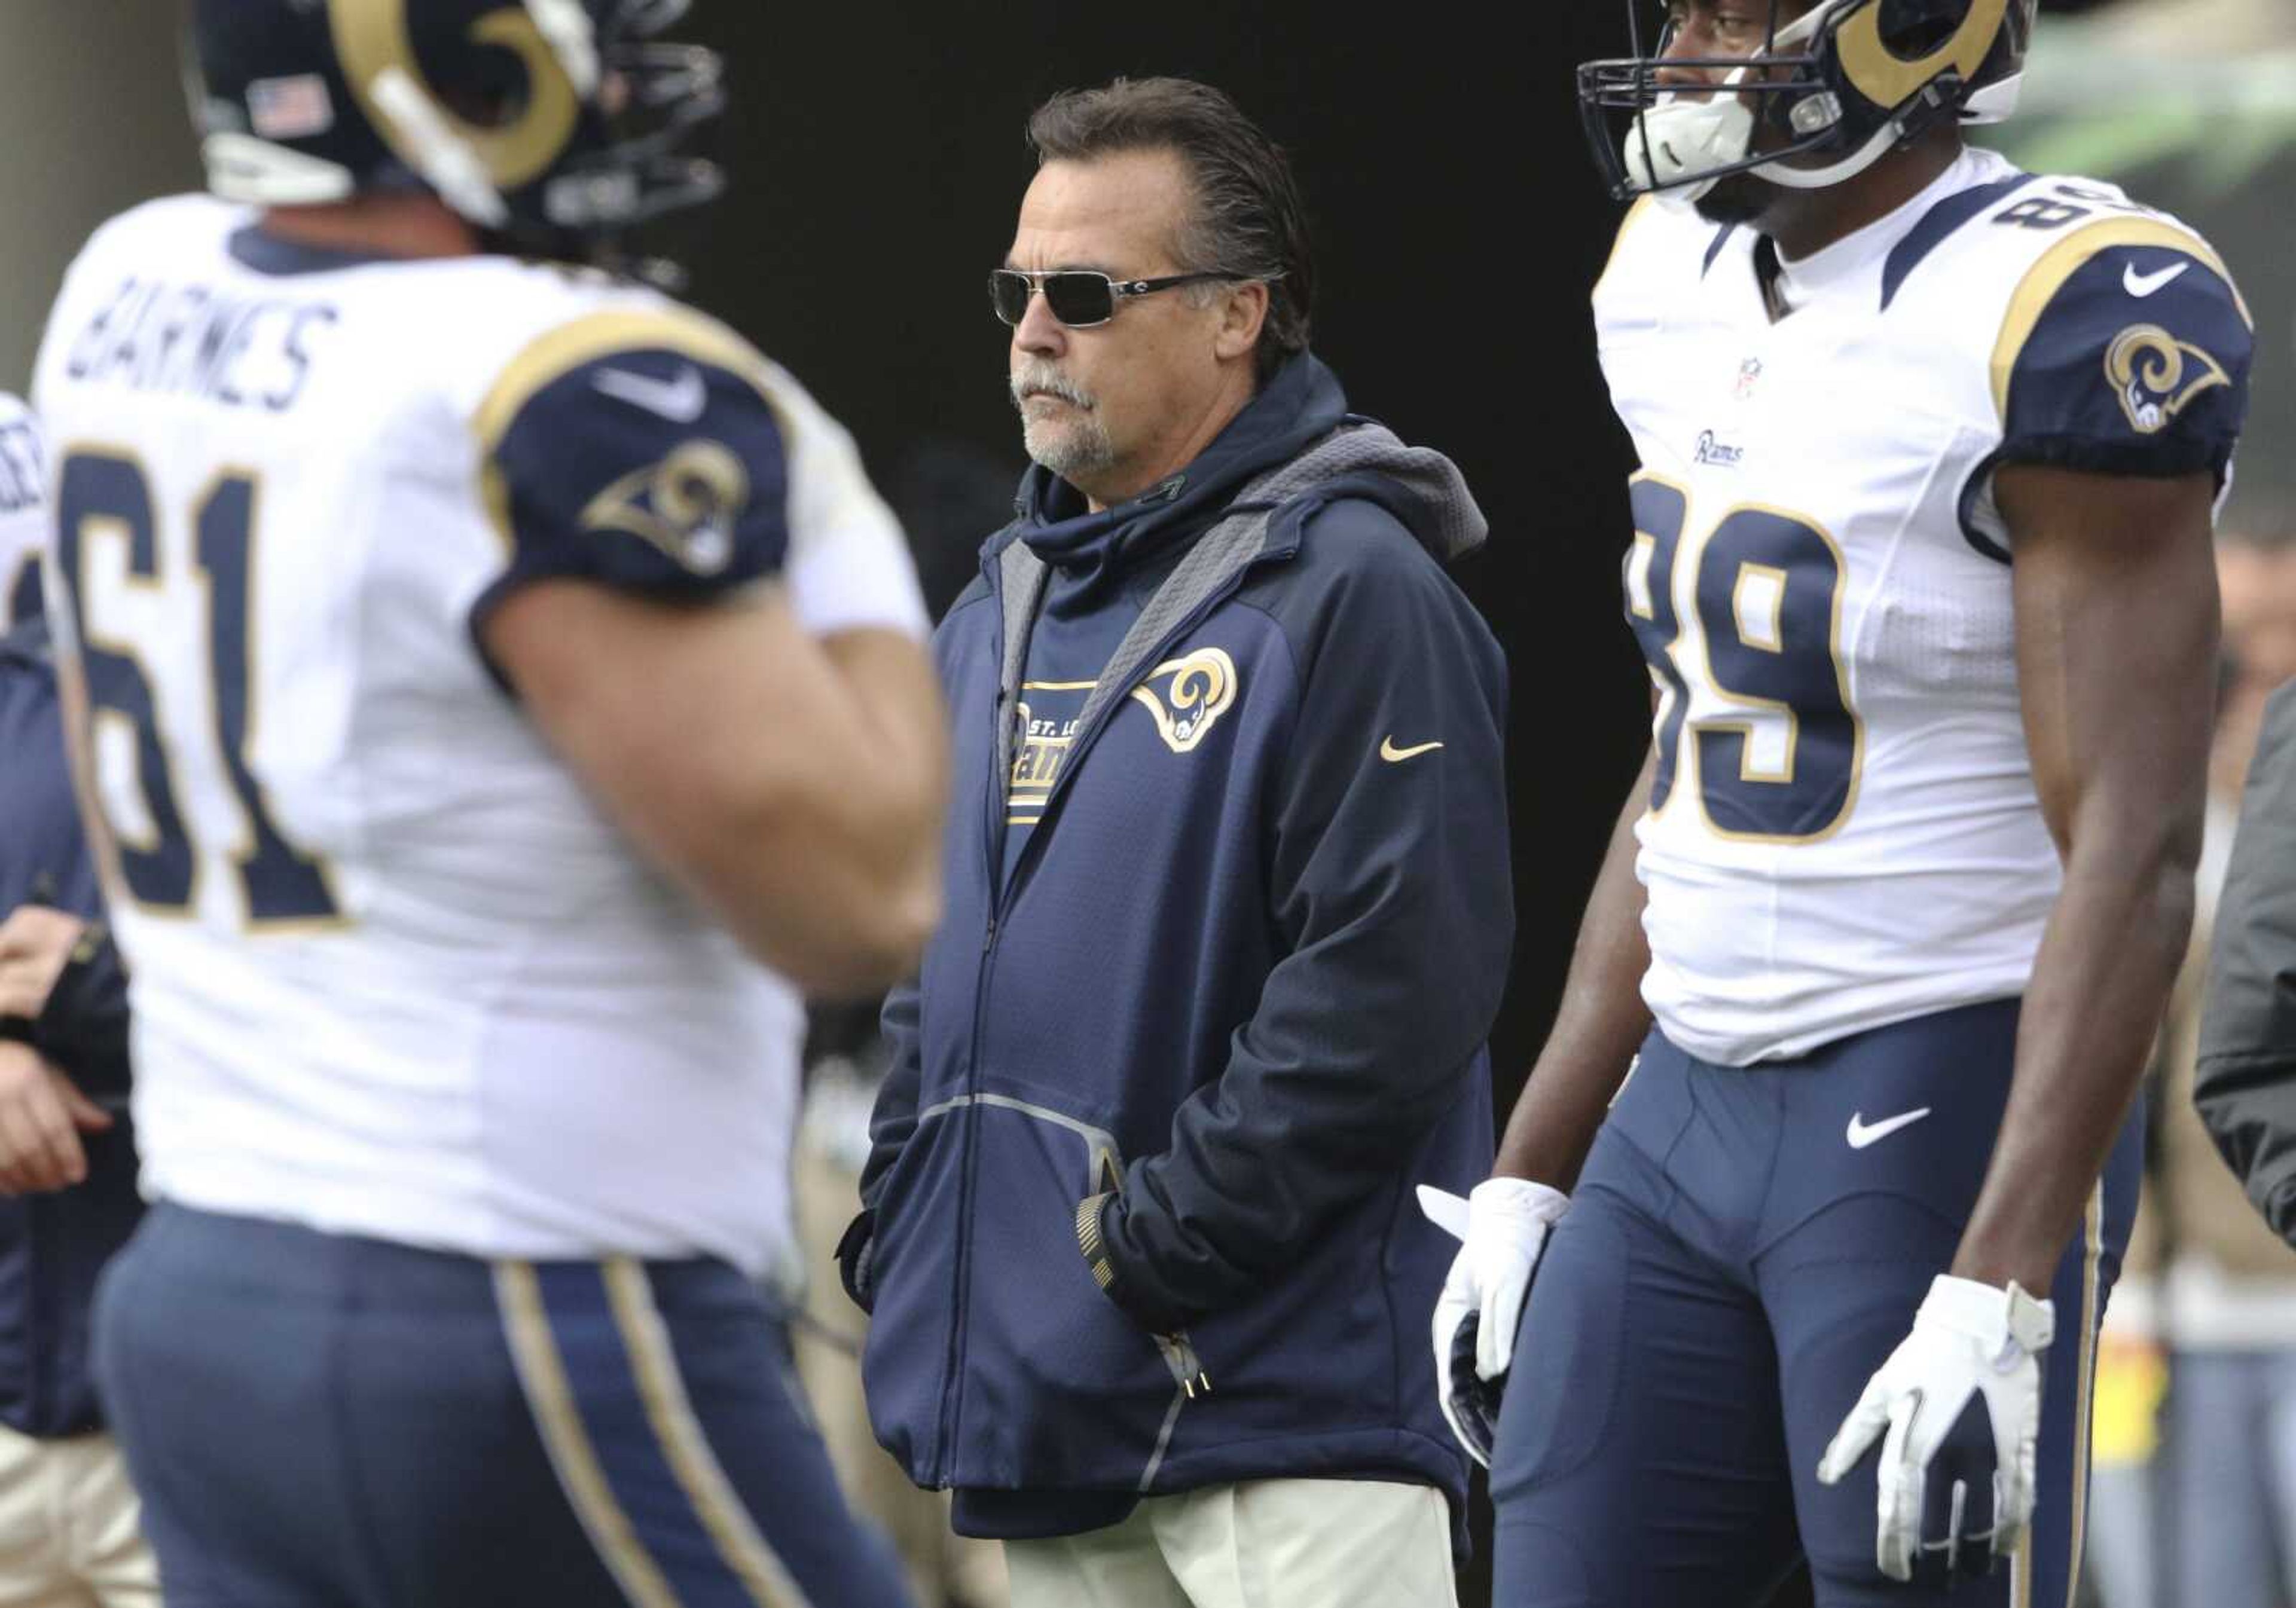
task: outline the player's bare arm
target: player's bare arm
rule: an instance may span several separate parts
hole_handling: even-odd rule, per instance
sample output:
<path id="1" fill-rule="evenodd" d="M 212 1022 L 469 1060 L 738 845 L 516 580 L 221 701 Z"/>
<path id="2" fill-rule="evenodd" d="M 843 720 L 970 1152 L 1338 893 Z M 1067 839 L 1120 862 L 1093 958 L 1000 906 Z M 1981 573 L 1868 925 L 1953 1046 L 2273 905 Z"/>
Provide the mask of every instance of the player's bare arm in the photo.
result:
<path id="1" fill-rule="evenodd" d="M 930 663 L 916 645 L 890 631 L 857 630 L 818 642 L 803 629 L 778 589 L 747 595 L 741 602 L 698 608 L 651 602 L 582 581 L 552 580 L 522 588 L 488 618 L 484 640 L 540 729 L 642 851 L 710 908 L 754 954 L 816 995 L 859 994 L 885 987 L 907 971 L 939 916 L 939 822 L 947 770 L 940 701 Z"/>
<path id="2" fill-rule="evenodd" d="M 1521 1310 L 1549 1228 L 1561 1219 L 1598 1130 L 1652 1022 L 1639 986 L 1650 959 L 1642 923 L 1645 893 L 1636 873 L 1636 824 L 1648 811 L 1658 763 L 1654 746 L 1627 797 L 1583 916 L 1558 1015 L 1502 1137 L 1492 1175 L 1464 1203 L 1423 1186 L 1421 1196 L 1438 1222 L 1464 1239 L 1432 1316 L 1432 1338 L 1440 1400 L 1454 1433 L 1472 1457 L 1488 1465 L 1504 1378 L 1511 1367 Z"/>
<path id="3" fill-rule="evenodd" d="M 1999 1139 L 1953 1270 L 1959 1277 L 2040 1291 L 2073 1233 L 2132 1096 L 2187 940 L 2201 837 L 2218 642 L 2218 600 L 2210 535 L 2211 484 L 2206 473 L 2169 481 L 2106 478 L 2035 465 L 2002 471 L 1996 494 L 2016 543 L 2013 578 L 2021 695 L 2039 803 L 2065 862 L 2064 885 L 2039 951 L 2021 1018 L 2014 1080 Z"/>
<path id="4" fill-rule="evenodd" d="M 1635 874 L 1636 825 L 1648 808 L 1655 766 L 1655 750 L 1646 759 L 1619 816 L 1578 931 L 1557 1016 L 1505 1128 L 1495 1163 L 1494 1175 L 1530 1179 L 1566 1192 L 1573 1187 L 1611 1100 L 1624 1080 L 1636 1047 L 1649 1031 L 1651 1017 L 1639 989 L 1650 956 L 1641 918 L 1646 893 Z"/>

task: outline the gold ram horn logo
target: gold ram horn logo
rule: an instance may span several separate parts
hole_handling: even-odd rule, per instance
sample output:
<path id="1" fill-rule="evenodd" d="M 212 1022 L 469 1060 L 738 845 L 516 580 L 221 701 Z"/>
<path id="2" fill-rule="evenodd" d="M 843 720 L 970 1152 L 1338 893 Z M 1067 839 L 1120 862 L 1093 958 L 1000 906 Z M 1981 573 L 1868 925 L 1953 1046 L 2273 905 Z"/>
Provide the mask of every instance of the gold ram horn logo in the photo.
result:
<path id="1" fill-rule="evenodd" d="M 1146 684 L 1133 689 L 1129 696 L 1149 711 L 1163 740 L 1177 754 L 1193 749 L 1234 702 L 1240 683 L 1231 657 L 1222 649 L 1206 647 L 1159 665 L 1149 673 Z M 1165 698 L 1160 698 L 1153 685 L 1167 676 L 1170 678 Z"/>
<path id="2" fill-rule="evenodd" d="M 1895 110 L 1950 67 L 1966 83 L 1979 73 L 1997 38 L 2010 0 L 1975 0 L 1955 35 L 1927 55 L 1910 61 L 1893 53 L 1881 37 L 1881 0 L 1875 0 L 1841 25 L 1835 37 L 1841 62 L 1850 85 L 1883 110 Z"/>
<path id="3" fill-rule="evenodd" d="M 661 461 L 631 472 L 600 493 L 584 510 L 579 521 L 585 530 L 620 532 L 643 539 L 693 575 L 710 575 L 724 570 L 734 557 L 735 527 L 750 502 L 750 486 L 747 470 L 731 448 L 702 438 L 684 443 Z"/>
<path id="4" fill-rule="evenodd" d="M 2117 338 L 2105 356 L 2105 372 L 2133 428 L 2144 436 L 2160 432 L 2196 396 L 2212 388 L 2231 384 L 2228 374 L 2214 357 L 2198 347 L 2178 340 L 2161 326 L 2136 325 Z"/>
<path id="5" fill-rule="evenodd" d="M 582 103 L 573 84 L 536 20 L 523 7 L 506 6 L 480 19 L 470 31 L 473 43 L 502 48 L 517 56 L 528 77 L 528 96 L 520 114 L 500 127 L 483 127 L 470 123 L 439 105 L 447 125 L 476 151 L 493 184 L 503 192 L 519 189 L 538 178 L 557 160 L 578 126 Z M 330 15 L 336 48 L 352 87 L 379 130 L 392 130 L 392 119 L 381 114 L 371 98 L 375 79 L 394 69 L 404 73 L 434 102 L 438 101 L 421 69 L 408 22 L 406 0 L 330 0 Z"/>

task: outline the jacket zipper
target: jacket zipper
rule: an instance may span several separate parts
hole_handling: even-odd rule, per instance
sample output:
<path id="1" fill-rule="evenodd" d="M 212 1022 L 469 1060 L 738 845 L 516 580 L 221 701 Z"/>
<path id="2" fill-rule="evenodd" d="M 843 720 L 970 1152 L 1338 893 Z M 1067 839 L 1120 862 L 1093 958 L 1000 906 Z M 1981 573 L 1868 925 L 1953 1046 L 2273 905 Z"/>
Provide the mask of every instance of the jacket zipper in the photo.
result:
<path id="1" fill-rule="evenodd" d="M 1211 1383 L 1185 1329 L 1152 1337 L 1187 1400 L 1194 1400 L 1199 1393 L 1208 1396 L 1211 1393 Z"/>
<path id="2" fill-rule="evenodd" d="M 981 840 L 985 881 L 990 895 L 976 984 L 964 1092 L 976 1092 L 985 1010 L 1001 918 L 1032 872 L 1057 803 L 1093 742 L 1125 700 L 1112 697 L 1078 739 L 1046 798 L 1046 808 L 1009 880 L 1003 875 L 1001 813 L 1009 793 L 1009 776 L 991 774 Z M 961 1413 L 961 1359 L 969 1269 L 968 1236 L 957 1233 L 952 1281 L 952 1314 L 934 1483 L 946 1488 Z M 1210 1391 L 1212 1384 L 1185 1330 L 1152 1337 L 1181 1389 L 1144 1481 L 1152 1478 L 1180 1405 Z M 1244 578 L 1263 564 L 1291 557 L 1289 551 L 1255 554 L 1181 618 L 1141 661 L 1151 665 L 1241 587 Z M 968 1124 L 958 1202 L 958 1222 L 968 1221 L 977 1163 L 976 1122 Z M 1008 720 L 1011 702 L 1000 672 L 993 717 L 1000 723 Z M 1004 648 L 1001 630 L 994 639 L 997 662 L 1002 665 Z M 992 595 L 1001 599 L 1001 588 L 992 582 Z"/>
<path id="3" fill-rule="evenodd" d="M 985 815 L 981 840 L 985 886 L 989 895 L 977 973 L 969 1047 L 961 1093 L 977 1093 L 985 1014 L 983 1007 L 993 971 L 998 929 L 1005 896 L 1002 869 L 1001 813 L 1009 792 L 1009 777 L 997 775 L 992 763 L 988 781 L 988 812 Z M 961 1376 L 969 1275 L 969 1237 L 961 1231 L 954 1236 L 951 1320 L 944 1367 L 944 1388 L 934 1464 L 936 1487 L 947 1487 L 962 1402 Z M 968 1222 L 974 1185 L 978 1137 L 978 1121 L 966 1123 L 956 1222 Z M 994 703 L 994 717 L 999 723 L 1008 719 L 1009 701 L 1000 675 Z M 998 662 L 1002 663 L 1004 646 L 1001 629 L 995 642 Z"/>
<path id="4" fill-rule="evenodd" d="M 1152 1476 L 1183 1403 L 1211 1392 L 1211 1383 L 1185 1327 L 1151 1336 L 1183 1392 L 1168 1412 L 1160 1437 L 1158 1452 L 1148 1467 Z M 1079 1245 L 1091 1266 L 1095 1280 L 1103 1290 L 1111 1281 L 1111 1273 L 1098 1227 L 1099 1211 L 1105 1201 L 1121 1190 L 1121 1161 L 1111 1147 L 1097 1157 L 1099 1174 L 1091 1184 L 1097 1192 L 1078 1206 L 1078 1220 Z"/>

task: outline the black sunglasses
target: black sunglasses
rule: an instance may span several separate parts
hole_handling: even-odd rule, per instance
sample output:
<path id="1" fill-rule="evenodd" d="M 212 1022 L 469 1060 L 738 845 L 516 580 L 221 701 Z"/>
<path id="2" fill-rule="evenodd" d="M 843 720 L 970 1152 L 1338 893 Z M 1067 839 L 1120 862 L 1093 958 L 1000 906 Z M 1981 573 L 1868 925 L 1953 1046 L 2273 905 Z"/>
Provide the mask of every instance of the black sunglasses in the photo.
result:
<path id="1" fill-rule="evenodd" d="M 1095 271 L 1065 270 L 1037 272 L 998 268 L 989 275 L 989 293 L 996 315 L 1007 325 L 1017 326 L 1024 318 L 1031 294 L 1041 288 L 1054 318 L 1070 329 L 1103 325 L 1112 318 L 1119 300 L 1195 282 L 1249 277 L 1220 271 L 1199 271 L 1155 278 L 1122 281 Z"/>

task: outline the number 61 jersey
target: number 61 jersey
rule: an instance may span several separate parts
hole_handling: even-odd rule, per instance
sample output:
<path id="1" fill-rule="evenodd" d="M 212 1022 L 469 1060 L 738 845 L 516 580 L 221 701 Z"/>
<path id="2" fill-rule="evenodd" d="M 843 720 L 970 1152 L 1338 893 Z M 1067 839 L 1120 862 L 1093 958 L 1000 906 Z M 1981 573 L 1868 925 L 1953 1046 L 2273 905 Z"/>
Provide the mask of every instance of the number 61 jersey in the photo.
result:
<path id="1" fill-rule="evenodd" d="M 112 918 L 133 974 L 137 1122 L 147 1191 L 192 1206 L 489 1257 L 718 1256 L 756 1275 L 783 1263 L 790 1242 L 785 1181 L 802 1017 L 800 1000 L 636 855 L 498 683 L 478 645 L 486 610 L 520 584 L 559 575 L 695 605 L 778 578 L 816 630 L 922 614 L 913 597 L 858 597 L 849 567 L 899 537 L 846 437 L 793 382 L 721 326 L 648 291 L 592 274 L 493 256 L 414 262 L 330 257 L 266 235 L 250 210 L 197 195 L 150 203 L 104 225 L 70 271 L 39 357 L 36 399 L 49 429 L 60 625 L 74 639 L 87 696 L 90 783 L 110 827 Z"/>
<path id="2" fill-rule="evenodd" d="M 2114 476 L 2227 475 L 2245 406 L 2252 324 L 2226 268 L 2199 236 L 2105 185 L 2023 175 L 1997 156 L 1972 151 L 1906 207 L 1801 262 L 1780 265 L 1768 242 L 1647 200 L 1630 215 L 1595 300 L 1603 370 L 1643 465 L 1630 489 L 1635 533 L 1624 563 L 1626 608 L 1656 685 L 1654 787 L 1638 832 L 1651 959 L 1644 996 L 1667 1036 L 1701 1058 L 1734 1065 L 1792 1056 L 1882 1024 L 2023 992 L 2062 873 L 2030 771 L 2014 660 L 2010 535 L 1992 503 L 1995 469 L 2030 462 Z"/>

